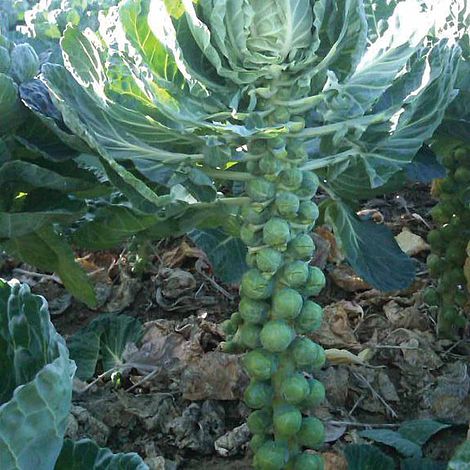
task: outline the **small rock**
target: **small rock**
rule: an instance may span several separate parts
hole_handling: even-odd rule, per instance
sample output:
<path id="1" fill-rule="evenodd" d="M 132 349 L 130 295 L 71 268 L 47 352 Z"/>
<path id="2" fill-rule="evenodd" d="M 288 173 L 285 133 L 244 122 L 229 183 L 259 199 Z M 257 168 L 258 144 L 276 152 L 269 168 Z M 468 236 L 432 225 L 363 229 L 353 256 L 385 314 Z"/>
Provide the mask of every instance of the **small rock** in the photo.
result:
<path id="1" fill-rule="evenodd" d="M 355 273 L 351 267 L 343 264 L 334 268 L 329 274 L 334 283 L 344 290 L 348 292 L 353 292 L 362 291 L 370 289 L 370 286 L 359 276 Z"/>
<path id="2" fill-rule="evenodd" d="M 153 457 L 145 459 L 145 463 L 149 466 L 149 470 L 175 470 L 177 469 L 177 465 L 173 462 L 166 459 L 162 456 L 157 456 L 159 457 Z"/>
<path id="3" fill-rule="evenodd" d="M 396 236 L 395 239 L 402 251 L 411 256 L 418 254 L 423 251 L 426 251 L 430 249 L 430 246 L 425 242 L 423 238 L 419 236 L 404 228 L 401 233 Z"/>
<path id="4" fill-rule="evenodd" d="M 215 441 L 214 446 L 216 451 L 220 456 L 225 457 L 233 456 L 239 452 L 244 444 L 248 442 L 250 438 L 250 432 L 247 425 L 245 423 L 240 426 L 235 428 L 219 438 Z"/>

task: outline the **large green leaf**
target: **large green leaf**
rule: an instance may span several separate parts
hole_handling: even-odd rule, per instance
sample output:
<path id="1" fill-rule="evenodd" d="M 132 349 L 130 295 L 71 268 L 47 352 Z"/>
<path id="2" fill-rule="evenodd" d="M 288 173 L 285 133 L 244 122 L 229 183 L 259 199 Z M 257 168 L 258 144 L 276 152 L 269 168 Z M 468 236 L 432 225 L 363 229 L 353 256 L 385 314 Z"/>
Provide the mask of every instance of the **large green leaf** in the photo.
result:
<path id="1" fill-rule="evenodd" d="M 353 444 L 346 446 L 344 453 L 348 463 L 348 470 L 395 470 L 395 465 L 393 459 L 382 452 L 374 446 Z"/>
<path id="2" fill-rule="evenodd" d="M 406 254 L 402 252 L 389 229 L 383 225 L 379 225 L 371 221 L 362 221 L 353 213 L 349 207 L 339 201 L 330 201 L 325 206 L 325 221 L 331 225 L 348 261 L 357 274 L 373 286 L 380 290 L 387 291 L 407 288 L 414 279 L 415 271 L 413 262 Z"/>
<path id="3" fill-rule="evenodd" d="M 242 275 L 247 268 L 245 260 L 246 256 L 246 247 L 237 236 L 228 233 L 222 229 L 206 229 L 204 230 L 194 230 L 189 233 L 189 236 L 195 244 L 205 252 L 210 261 L 215 275 L 224 282 L 231 283 L 240 281 Z"/>
<path id="4" fill-rule="evenodd" d="M 423 419 L 421 420 L 414 420 L 405 422 L 399 427 L 398 432 L 400 435 L 421 446 L 425 444 L 432 436 L 442 430 L 450 427 L 450 425 L 429 419 Z"/>
<path id="5" fill-rule="evenodd" d="M 57 234 L 51 225 L 46 225 L 38 229 L 22 236 L 13 236 L 2 244 L 5 250 L 13 256 L 42 270 L 56 273 L 70 293 L 80 300 L 91 306 L 96 305 L 96 299 L 93 287 L 86 273 L 75 261 L 74 253 L 64 237 Z"/>
<path id="6" fill-rule="evenodd" d="M 83 439 L 75 442 L 68 439 L 65 441 L 59 457 L 53 470 L 148 470 L 149 468 L 136 453 L 121 453 L 113 454 L 111 450 L 107 448 L 100 448 L 95 442 L 88 439 Z"/>
<path id="7" fill-rule="evenodd" d="M 77 246 L 95 250 L 109 249 L 117 246 L 139 233 L 148 229 L 158 223 L 165 224 L 165 219 L 159 220 L 158 216 L 142 214 L 137 212 L 126 206 L 114 205 L 108 205 L 98 209 L 92 220 L 83 224 L 73 233 L 72 240 Z"/>
<path id="8" fill-rule="evenodd" d="M 398 432 L 387 429 L 371 429 L 371 430 L 360 431 L 360 436 L 394 448 L 403 456 L 411 458 L 420 458 L 422 454 L 421 446 L 404 437 Z"/>
<path id="9" fill-rule="evenodd" d="M 76 367 L 70 360 L 64 340 L 58 335 L 50 320 L 46 301 L 41 297 L 31 294 L 28 286 L 13 281 L 10 285 L 0 279 L 0 375 L 2 386 L 0 393 L 0 469 L 5 470 L 25 470 L 52 469 L 60 451 L 70 409 L 72 389 L 72 378 Z"/>
<path id="10" fill-rule="evenodd" d="M 96 182 L 68 176 L 64 176 L 47 168 L 29 162 L 18 160 L 13 160 L 0 166 L 0 183 L 4 188 L 6 184 L 14 185 L 15 190 L 19 192 L 27 192 L 34 188 L 41 188 L 58 191 L 65 193 L 78 195 L 83 192 L 89 192 L 97 186 Z"/>
<path id="11" fill-rule="evenodd" d="M 18 94 L 18 87 L 11 77 L 0 72 L 0 135 L 3 135 L 13 130 L 21 124 L 25 116 L 24 110 L 21 105 Z"/>
<path id="12" fill-rule="evenodd" d="M 98 362 L 101 361 L 103 370 L 108 371 L 117 368 L 123 364 L 122 355 L 128 342 L 136 343 L 142 338 L 142 327 L 140 323 L 137 319 L 124 315 L 117 316 L 113 314 L 100 315 L 88 325 L 77 332 L 73 336 L 68 339 L 67 343 L 72 359 L 74 359 L 77 365 L 77 377 L 83 380 L 91 378 L 95 373 Z"/>

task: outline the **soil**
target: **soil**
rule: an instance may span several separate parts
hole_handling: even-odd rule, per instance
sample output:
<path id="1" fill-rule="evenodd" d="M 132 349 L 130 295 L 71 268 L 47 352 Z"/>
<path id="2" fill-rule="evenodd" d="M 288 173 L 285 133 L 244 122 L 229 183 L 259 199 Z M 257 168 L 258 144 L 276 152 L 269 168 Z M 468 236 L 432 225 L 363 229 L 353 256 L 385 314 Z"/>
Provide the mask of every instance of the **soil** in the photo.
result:
<path id="1" fill-rule="evenodd" d="M 246 429 L 243 425 L 248 411 L 240 399 L 246 379 L 237 358 L 226 360 L 219 346 L 225 337 L 218 325 L 236 310 L 238 285 L 222 285 L 213 275 L 205 255 L 184 238 L 153 244 L 149 249 L 147 259 L 142 263 L 128 246 L 114 252 L 78 253 L 83 266 L 91 273 L 102 298 L 102 306 L 93 310 L 72 299 L 56 279 L 9 259 L 0 260 L 0 277 L 14 276 L 31 285 L 33 290 L 49 299 L 53 323 L 66 339 L 106 312 L 131 316 L 141 321 L 146 332 L 142 345 L 134 348 L 134 359 L 145 349 L 163 364 L 154 376 L 142 381 L 146 373 L 134 366 L 123 370 L 119 384 L 106 378 L 98 381 L 84 393 L 77 384 L 68 434 L 72 438 L 90 437 L 116 452 L 138 452 L 153 469 L 249 469 L 251 460 Z M 336 283 L 331 279 L 318 301 L 325 306 L 325 324 L 313 337 L 329 351 L 327 363 L 319 375 L 327 390 L 327 401 L 316 412 L 327 424 L 327 442 L 322 450 L 327 456 L 327 468 L 334 470 L 344 467 L 343 449 L 347 444 L 368 442 L 358 434 L 370 425 L 395 427 L 410 419 L 433 418 L 453 426 L 436 434 L 424 447 L 424 455 L 437 460 L 447 461 L 456 446 L 464 440 L 470 420 L 469 331 L 464 331 L 459 341 L 440 340 L 436 335 L 435 311 L 422 303 L 421 290 L 431 283 L 425 267 L 426 248 L 414 255 L 418 274 L 415 284 L 405 291 L 381 293 L 364 285 L 338 257 L 331 237 L 326 244 L 326 271 L 340 271 L 342 281 Z M 434 202 L 426 185 L 414 185 L 400 193 L 370 201 L 363 207 L 389 226 L 396 236 L 405 227 L 414 234 L 424 238 L 432 224 L 428 212 Z M 398 455 L 383 445 L 382 449 L 398 461 Z"/>

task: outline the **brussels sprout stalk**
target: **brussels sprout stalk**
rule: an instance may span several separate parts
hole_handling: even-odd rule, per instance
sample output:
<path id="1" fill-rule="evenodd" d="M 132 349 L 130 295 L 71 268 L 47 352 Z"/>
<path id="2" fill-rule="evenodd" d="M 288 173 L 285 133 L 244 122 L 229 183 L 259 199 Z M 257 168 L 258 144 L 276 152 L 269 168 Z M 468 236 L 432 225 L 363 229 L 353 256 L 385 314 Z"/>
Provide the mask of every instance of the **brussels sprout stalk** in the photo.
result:
<path id="1" fill-rule="evenodd" d="M 284 139 L 259 140 L 248 143 L 249 154 L 264 154 L 263 159 L 253 162 L 250 167 L 253 178 L 247 184 L 246 192 L 251 201 L 244 209 L 244 224 L 241 231 L 241 237 L 248 247 L 247 261 L 249 268 L 241 281 L 239 310 L 224 326 L 228 336 L 226 351 L 247 351 L 242 361 L 251 380 L 245 392 L 245 403 L 254 410 L 247 421 L 253 435 L 251 446 L 254 453 L 254 467 L 259 470 L 278 469 L 320 469 L 323 465 L 319 455 L 307 453 L 303 450 L 317 448 L 323 443 L 324 431 L 321 421 L 310 415 L 313 408 L 321 402 L 325 393 L 322 384 L 308 375 L 323 365 L 325 358 L 324 350 L 306 336 L 320 326 L 323 313 L 322 308 L 310 298 L 319 294 L 325 284 L 325 278 L 321 270 L 309 264 L 315 249 L 310 233 L 318 216 L 318 208 L 312 200 L 319 186 L 319 179 L 312 171 L 302 169 L 306 156 L 302 141 L 292 132 Z M 302 124 L 302 116 L 292 117 L 286 109 L 278 109 L 270 118 L 269 125 L 281 124 L 275 120 L 279 118 Z"/>
<path id="2" fill-rule="evenodd" d="M 464 271 L 464 265 L 467 258 L 467 246 L 470 240 L 470 210 L 468 206 L 468 189 L 470 181 L 470 161 L 468 148 L 462 147 L 455 149 L 443 158 L 442 162 L 447 171 L 447 176 L 436 185 L 439 202 L 430 212 L 438 228 L 429 231 L 428 240 L 431 246 L 431 253 L 427 260 L 428 269 L 431 276 L 437 279 L 437 288 L 428 288 L 424 295 L 424 301 L 430 305 L 438 307 L 438 332 L 441 337 L 455 338 L 458 333 L 458 329 L 464 327 L 467 322 L 464 311 L 468 306 L 468 294 L 467 281 Z"/>

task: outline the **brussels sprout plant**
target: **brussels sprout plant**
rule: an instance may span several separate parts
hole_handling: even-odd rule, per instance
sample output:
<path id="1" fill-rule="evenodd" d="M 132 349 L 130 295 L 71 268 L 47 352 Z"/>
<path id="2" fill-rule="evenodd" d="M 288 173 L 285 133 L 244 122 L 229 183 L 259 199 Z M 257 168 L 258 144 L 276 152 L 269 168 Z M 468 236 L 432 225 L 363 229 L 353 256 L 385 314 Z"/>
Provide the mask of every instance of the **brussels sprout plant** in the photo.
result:
<path id="1" fill-rule="evenodd" d="M 450 38 L 436 41 L 428 36 L 433 26 L 434 4 L 410 0 L 399 2 L 390 17 L 375 18 L 374 2 L 359 0 L 292 0 L 288 1 L 244 0 L 126 0 L 103 17 L 97 33 L 68 25 L 61 40 L 64 66 L 48 63 L 42 66 L 42 77 L 66 126 L 86 143 L 93 155 L 86 155 L 88 168 L 94 167 L 124 196 L 146 231 L 148 219 L 170 224 L 176 219 L 187 230 L 213 219 L 216 212 L 237 225 L 237 233 L 247 248 L 247 270 L 241 280 L 239 310 L 224 324 L 227 334 L 226 351 L 245 352 L 244 363 L 251 380 L 245 392 L 245 403 L 254 410 L 248 419 L 255 469 L 313 469 L 323 467 L 318 455 L 305 450 L 320 448 L 325 433 L 321 421 L 313 416 L 314 407 L 322 401 L 325 391 L 314 372 L 325 362 L 325 351 L 307 336 L 321 324 L 322 308 L 315 300 L 325 285 L 324 272 L 309 263 L 316 249 L 310 235 L 321 212 L 314 198 L 319 188 L 331 198 L 322 208 L 322 216 L 341 233 L 341 242 L 361 271 L 383 285 L 384 274 L 358 261 L 369 240 L 356 229 L 359 222 L 350 207 L 386 185 L 411 159 L 438 126 L 448 103 L 454 98 L 455 71 L 459 60 L 459 49 Z M 398 282 L 386 284 L 390 288 L 402 287 L 410 281 L 409 270 L 403 279 L 397 269 Z M 390 269 L 381 253 L 377 254 L 384 270 Z M 389 243 L 383 247 L 393 253 L 396 246 Z"/>

